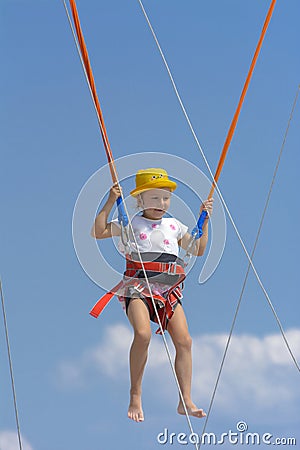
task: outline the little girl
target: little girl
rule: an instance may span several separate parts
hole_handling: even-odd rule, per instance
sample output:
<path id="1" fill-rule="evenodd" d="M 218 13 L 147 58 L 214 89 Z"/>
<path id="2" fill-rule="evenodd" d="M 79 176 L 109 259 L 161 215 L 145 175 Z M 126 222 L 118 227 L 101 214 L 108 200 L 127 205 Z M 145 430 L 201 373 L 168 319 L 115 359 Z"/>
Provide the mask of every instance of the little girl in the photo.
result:
<path id="1" fill-rule="evenodd" d="M 191 350 L 192 341 L 190 336 L 184 311 L 181 302 L 182 295 L 179 287 L 182 277 L 184 263 L 178 256 L 179 246 L 186 250 L 192 236 L 187 231 L 188 227 L 172 217 L 163 217 L 170 206 L 171 194 L 177 187 L 176 183 L 170 180 L 166 171 L 161 169 L 152 168 L 138 171 L 136 175 L 136 187 L 130 194 L 137 198 L 138 205 L 142 211 L 142 215 L 136 215 L 132 220 L 132 226 L 136 241 L 130 243 L 131 247 L 130 261 L 134 266 L 126 270 L 125 275 L 133 276 L 138 283 L 126 283 L 122 293 L 118 292 L 119 298 L 124 301 L 127 315 L 134 332 L 134 336 L 130 351 L 130 376 L 131 384 L 128 417 L 137 422 L 141 422 L 145 419 L 142 408 L 141 395 L 142 379 L 147 358 L 151 334 L 150 320 L 157 322 L 157 318 L 141 265 L 139 261 L 136 245 L 142 258 L 153 297 L 164 329 L 168 330 L 176 350 L 175 369 L 187 410 L 190 415 L 200 418 L 206 416 L 205 412 L 194 404 L 191 398 L 192 359 Z M 92 234 L 96 239 L 102 239 L 120 235 L 120 227 L 117 221 L 108 222 L 108 217 L 117 199 L 121 194 L 118 184 L 114 184 L 110 191 L 108 199 L 95 221 Z M 193 253 L 197 256 L 203 256 L 208 240 L 208 220 L 206 219 L 203 226 L 203 236 L 196 241 Z M 204 202 L 199 211 L 206 210 L 209 217 L 212 213 L 213 199 L 209 199 Z M 181 398 L 176 411 L 180 414 L 185 414 Z"/>

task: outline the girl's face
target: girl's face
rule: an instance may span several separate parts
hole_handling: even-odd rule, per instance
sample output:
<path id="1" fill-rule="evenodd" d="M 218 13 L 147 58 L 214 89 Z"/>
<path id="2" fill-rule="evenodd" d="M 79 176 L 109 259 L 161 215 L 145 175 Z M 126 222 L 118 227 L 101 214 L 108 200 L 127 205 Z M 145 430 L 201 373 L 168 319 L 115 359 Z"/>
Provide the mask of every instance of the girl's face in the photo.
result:
<path id="1" fill-rule="evenodd" d="M 170 189 L 164 188 L 165 189 L 158 188 L 160 189 L 152 189 L 144 192 L 140 195 L 139 204 L 143 209 L 143 216 L 148 219 L 157 220 L 161 219 L 170 206 L 171 197 L 171 193 Z"/>

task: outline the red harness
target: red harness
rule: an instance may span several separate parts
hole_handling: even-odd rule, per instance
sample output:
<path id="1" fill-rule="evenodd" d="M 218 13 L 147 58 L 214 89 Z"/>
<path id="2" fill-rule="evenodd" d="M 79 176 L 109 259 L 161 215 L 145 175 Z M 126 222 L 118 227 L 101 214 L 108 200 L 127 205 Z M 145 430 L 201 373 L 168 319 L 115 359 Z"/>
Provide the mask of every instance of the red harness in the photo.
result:
<path id="1" fill-rule="evenodd" d="M 126 269 L 123 280 L 122 280 L 114 287 L 102 297 L 98 301 L 94 306 L 90 312 L 93 317 L 97 318 L 109 302 L 118 292 L 121 288 L 128 287 L 135 287 L 138 292 L 141 285 L 141 278 L 137 278 L 138 271 L 142 271 L 144 266 L 145 272 L 156 272 L 161 274 L 164 273 L 170 275 L 179 275 L 176 282 L 170 287 L 165 296 L 154 294 L 152 294 L 153 299 L 158 301 L 156 303 L 157 310 L 163 330 L 164 331 L 167 326 L 167 321 L 172 317 L 176 303 L 182 298 L 181 290 L 180 286 L 186 277 L 184 269 L 182 266 L 175 262 L 164 263 L 164 262 L 147 261 L 141 262 L 132 260 L 127 257 L 126 260 Z M 148 287 L 143 287 L 142 292 L 148 303 L 151 317 L 153 316 L 156 323 L 158 323 L 158 321 Z M 161 334 L 160 328 L 155 332 Z"/>

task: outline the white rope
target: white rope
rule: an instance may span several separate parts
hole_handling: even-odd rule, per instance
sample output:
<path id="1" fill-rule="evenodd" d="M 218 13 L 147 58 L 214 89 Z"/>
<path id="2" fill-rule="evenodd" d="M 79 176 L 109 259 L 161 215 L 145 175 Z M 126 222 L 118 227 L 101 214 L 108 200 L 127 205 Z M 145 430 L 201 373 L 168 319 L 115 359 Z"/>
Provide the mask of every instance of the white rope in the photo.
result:
<path id="1" fill-rule="evenodd" d="M 194 432 L 182 392 L 178 379 L 175 368 L 172 358 L 170 350 L 168 345 L 166 339 L 164 332 L 152 291 L 142 258 L 134 232 L 128 211 L 125 199 L 121 189 L 120 189 L 122 201 L 124 206 L 124 209 L 129 221 L 129 226 L 135 246 L 136 246 L 138 256 L 146 283 L 157 319 L 164 345 L 173 374 L 184 410 L 187 422 L 190 430 L 193 435 Z M 98 112 L 90 85 L 82 56 L 73 25 L 65 0 L 62 0 L 63 2 L 73 36 L 81 63 L 86 79 L 97 116 L 98 120 L 102 133 L 104 140 L 107 145 L 107 141 L 105 135 Z M 112 164 L 113 171 L 119 187 L 120 187 L 119 181 L 114 164 Z M 195 443 L 196 450 L 200 449 L 199 448 L 198 443 Z"/>
<path id="2" fill-rule="evenodd" d="M 269 296 L 261 280 L 239 232 L 234 220 L 224 199 L 217 183 L 214 179 L 214 175 L 211 169 L 207 159 L 196 134 L 186 110 L 178 90 L 170 69 L 157 37 L 141 0 L 138 0 L 143 13 L 163 61 L 181 108 L 191 131 L 197 146 L 200 152 L 211 177 L 212 182 L 214 182 L 216 190 L 227 213 L 230 221 L 251 267 L 267 301 L 275 318 L 287 348 L 298 370 L 300 370 L 299 366 L 293 354 L 289 345 L 280 321 Z"/>
<path id="3" fill-rule="evenodd" d="M 265 204 L 261 218 L 254 244 L 251 254 L 251 259 L 253 259 L 256 249 L 263 224 L 269 203 L 271 195 L 280 163 L 283 151 L 293 115 L 296 105 L 299 93 L 300 86 L 298 86 L 290 114 L 283 140 L 278 157 L 267 196 Z M 214 401 L 217 389 L 223 368 L 229 347 L 233 331 L 242 300 L 251 266 L 248 263 L 248 265 L 243 283 L 239 298 L 230 330 L 229 334 L 220 366 L 213 391 L 210 402 L 207 414 L 202 432 L 202 436 L 205 432 L 210 415 Z M 299 370 L 298 362 L 294 360 L 295 364 Z M 287 346 L 289 344 L 286 342 Z"/>
<path id="4" fill-rule="evenodd" d="M 13 398 L 15 416 L 17 431 L 18 440 L 19 446 L 19 450 L 22 450 L 22 444 L 20 428 L 18 410 L 17 405 L 17 401 L 15 385 L 14 378 L 12 361 L 11 354 L 8 329 L 5 307 L 4 293 L 3 295 L 2 282 L 0 278 L 0 292 L 2 307 L 3 318 L 4 324 L 7 351 L 9 364 L 9 369 L 10 373 L 11 383 Z"/>

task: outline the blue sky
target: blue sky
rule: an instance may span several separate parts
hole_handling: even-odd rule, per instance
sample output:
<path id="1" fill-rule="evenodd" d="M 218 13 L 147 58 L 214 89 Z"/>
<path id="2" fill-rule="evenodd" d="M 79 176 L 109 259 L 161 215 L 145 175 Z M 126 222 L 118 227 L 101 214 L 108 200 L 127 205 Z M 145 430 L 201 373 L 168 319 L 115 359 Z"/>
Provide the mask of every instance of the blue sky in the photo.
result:
<path id="1" fill-rule="evenodd" d="M 103 292 L 83 271 L 76 257 L 72 239 L 72 216 L 75 203 L 82 186 L 106 161 L 95 115 L 61 1 L 2 0 L 0 7 L 2 68 L 1 73 L 1 274 L 6 304 L 21 426 L 26 450 L 76 450 L 157 448 L 156 435 L 166 427 L 175 432 L 189 432 L 184 419 L 175 415 L 177 392 L 158 337 L 154 336 L 144 384 L 145 423 L 140 426 L 127 420 L 128 382 L 127 354 L 132 334 L 117 300 L 113 302 L 97 322 L 88 315 L 89 309 Z M 137 2 L 78 1 L 78 7 L 109 135 L 115 158 L 148 151 L 168 153 L 187 159 L 208 174 L 185 121 Z M 145 5 L 161 43 L 201 144 L 214 170 L 269 6 L 269 1 L 174 1 L 155 2 L 147 0 Z M 299 1 L 278 1 L 247 96 L 220 181 L 220 187 L 248 249 L 252 246 L 299 81 Z M 246 420 L 250 431 L 299 438 L 299 375 L 288 356 L 275 321 L 252 273 L 249 280 L 208 429 L 220 434 L 236 427 L 238 420 Z M 299 360 L 299 311 L 298 292 L 299 212 L 297 196 L 299 157 L 299 130 L 300 108 L 297 104 L 255 259 L 255 263 Z M 203 262 L 199 260 L 190 275 L 185 288 L 185 307 L 194 341 L 194 397 L 199 406 L 207 407 L 247 265 L 246 258 L 228 221 L 225 251 L 217 272 L 201 287 L 197 281 Z M 16 450 L 14 416 L 3 327 L 1 325 L 0 442 L 4 450 Z M 199 203 L 183 189 L 178 193 L 196 214 Z M 118 253 L 112 252 L 113 264 L 120 264 Z M 197 432 L 202 432 L 198 422 L 193 422 Z"/>

